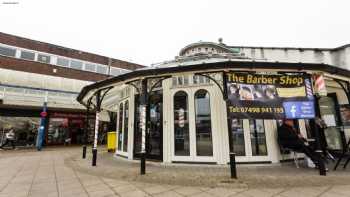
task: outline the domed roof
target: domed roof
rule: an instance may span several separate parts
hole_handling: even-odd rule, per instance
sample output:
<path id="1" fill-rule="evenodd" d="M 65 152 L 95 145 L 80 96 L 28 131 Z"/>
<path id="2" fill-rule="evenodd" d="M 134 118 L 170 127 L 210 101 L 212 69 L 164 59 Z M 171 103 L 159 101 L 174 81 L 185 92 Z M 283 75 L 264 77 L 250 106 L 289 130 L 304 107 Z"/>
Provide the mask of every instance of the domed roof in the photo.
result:
<path id="1" fill-rule="evenodd" d="M 186 46 L 180 50 L 179 55 L 181 56 L 185 56 L 187 52 L 192 49 L 193 51 L 195 48 L 200 49 L 200 47 L 202 47 L 208 49 L 215 49 L 215 51 L 221 51 L 215 53 L 239 53 L 239 49 L 237 52 L 237 48 L 231 48 L 227 46 L 223 43 L 208 42 L 198 41 L 200 42 L 193 43 Z M 198 50 L 194 53 L 197 54 L 202 54 L 211 53 L 211 50 L 206 50 L 208 51 L 202 50 L 204 51 Z M 192 52 L 191 55 L 194 55 Z"/>

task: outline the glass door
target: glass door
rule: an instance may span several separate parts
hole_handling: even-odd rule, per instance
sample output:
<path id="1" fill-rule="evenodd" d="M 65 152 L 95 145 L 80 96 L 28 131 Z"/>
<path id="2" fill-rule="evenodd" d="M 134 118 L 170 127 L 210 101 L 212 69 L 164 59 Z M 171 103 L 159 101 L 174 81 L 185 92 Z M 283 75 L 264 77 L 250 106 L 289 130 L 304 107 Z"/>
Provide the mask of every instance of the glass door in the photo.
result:
<path id="1" fill-rule="evenodd" d="M 322 119 L 323 119 L 327 126 L 324 130 L 325 137 L 327 145 L 327 148 L 331 150 L 342 150 L 343 147 L 341 131 L 340 127 L 341 123 L 340 119 L 336 110 L 336 95 L 330 95 L 326 97 L 321 97 L 319 100 L 320 114 Z"/>
<path id="2" fill-rule="evenodd" d="M 163 95 L 162 90 L 157 90 L 152 92 L 149 96 L 149 105 L 148 112 L 150 119 L 149 134 L 148 136 L 149 146 L 147 147 L 148 151 L 147 159 L 162 160 L 163 158 L 163 101 Z M 140 122 L 139 119 L 139 100 L 138 102 L 139 97 L 137 94 L 135 97 L 135 111 L 134 126 L 135 124 L 134 131 L 134 158 L 139 158 L 140 157 L 142 137 L 142 133 L 138 126 Z"/>
<path id="3" fill-rule="evenodd" d="M 129 112 L 129 101 L 127 100 L 119 103 L 119 109 L 117 119 L 117 135 L 118 133 L 117 142 L 117 152 L 123 154 L 121 155 L 127 156 L 128 146 L 128 132 Z"/>
<path id="4" fill-rule="evenodd" d="M 210 95 L 208 91 L 204 89 L 194 89 L 190 90 L 178 90 L 173 96 L 173 161 L 210 162 L 214 161 L 214 157 L 213 144 L 211 114 L 210 99 Z"/>
<path id="5" fill-rule="evenodd" d="M 263 119 L 231 119 L 231 129 L 233 141 L 234 151 L 239 158 L 238 160 L 250 162 L 248 161 L 256 161 L 257 156 L 265 156 L 260 159 L 266 160 L 268 155 L 266 140 L 265 125 Z"/>
<path id="6" fill-rule="evenodd" d="M 154 91 L 150 94 L 149 99 L 149 109 L 150 125 L 148 139 L 149 143 L 148 150 L 148 158 L 152 159 L 161 160 L 162 160 L 163 156 L 163 147 L 162 149 L 163 141 L 163 97 L 162 90 L 157 90 L 159 91 Z"/>

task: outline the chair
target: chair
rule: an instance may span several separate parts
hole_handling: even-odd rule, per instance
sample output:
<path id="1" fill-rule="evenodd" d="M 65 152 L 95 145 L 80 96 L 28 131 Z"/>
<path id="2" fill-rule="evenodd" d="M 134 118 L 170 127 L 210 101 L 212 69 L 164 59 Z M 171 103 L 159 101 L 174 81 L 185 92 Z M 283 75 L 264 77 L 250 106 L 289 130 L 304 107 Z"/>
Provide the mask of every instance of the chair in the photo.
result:
<path id="1" fill-rule="evenodd" d="M 292 153 L 293 155 L 293 160 L 295 164 L 296 168 L 299 168 L 299 162 L 297 154 L 298 152 L 295 151 L 289 148 L 282 147 L 279 142 L 280 151 L 282 155 L 282 159 L 284 160 L 284 158 L 283 158 L 285 154 Z"/>
<path id="2" fill-rule="evenodd" d="M 339 157 L 337 162 L 334 168 L 334 170 L 336 170 L 342 159 L 348 158 L 347 159 L 343 166 L 343 169 L 347 169 L 346 168 L 350 161 L 350 137 L 345 147 L 342 152 L 341 156 Z"/>
<path id="3" fill-rule="evenodd" d="M 295 164 L 296 168 L 299 168 L 299 163 L 297 153 L 296 151 L 289 148 L 283 147 L 281 144 L 281 140 L 280 142 L 279 136 L 277 139 L 280 150 L 280 152 L 282 156 L 282 160 L 284 160 L 284 158 L 283 158 L 285 154 L 289 154 L 292 153 L 293 155 L 293 160 Z"/>

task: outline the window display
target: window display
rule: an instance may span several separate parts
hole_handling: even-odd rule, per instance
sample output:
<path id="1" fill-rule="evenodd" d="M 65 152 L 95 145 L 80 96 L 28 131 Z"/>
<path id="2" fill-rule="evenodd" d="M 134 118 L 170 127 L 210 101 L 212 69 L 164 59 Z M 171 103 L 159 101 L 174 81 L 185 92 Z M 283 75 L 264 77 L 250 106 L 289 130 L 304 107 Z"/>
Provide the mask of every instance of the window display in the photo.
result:
<path id="1" fill-rule="evenodd" d="M 0 143 L 1 145 L 4 141 L 6 132 L 11 128 L 13 128 L 15 133 L 16 145 L 23 146 L 33 146 L 35 145 L 36 137 L 38 129 L 40 122 L 40 118 L 38 117 L 16 117 L 0 116 Z"/>

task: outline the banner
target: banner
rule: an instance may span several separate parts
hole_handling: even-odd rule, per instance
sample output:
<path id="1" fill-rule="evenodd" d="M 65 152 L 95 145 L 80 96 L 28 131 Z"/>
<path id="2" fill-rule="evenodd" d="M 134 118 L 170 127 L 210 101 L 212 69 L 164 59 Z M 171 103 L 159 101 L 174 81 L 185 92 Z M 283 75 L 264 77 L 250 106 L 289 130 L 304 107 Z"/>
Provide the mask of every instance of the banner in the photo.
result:
<path id="1" fill-rule="evenodd" d="M 231 118 L 237 118 L 242 119 L 246 118 L 251 119 L 281 119 L 285 118 L 292 119 L 309 119 L 315 117 L 314 100 L 310 76 L 308 75 L 288 75 L 281 75 L 255 74 L 247 73 L 231 72 L 227 74 L 227 85 L 229 114 Z"/>

